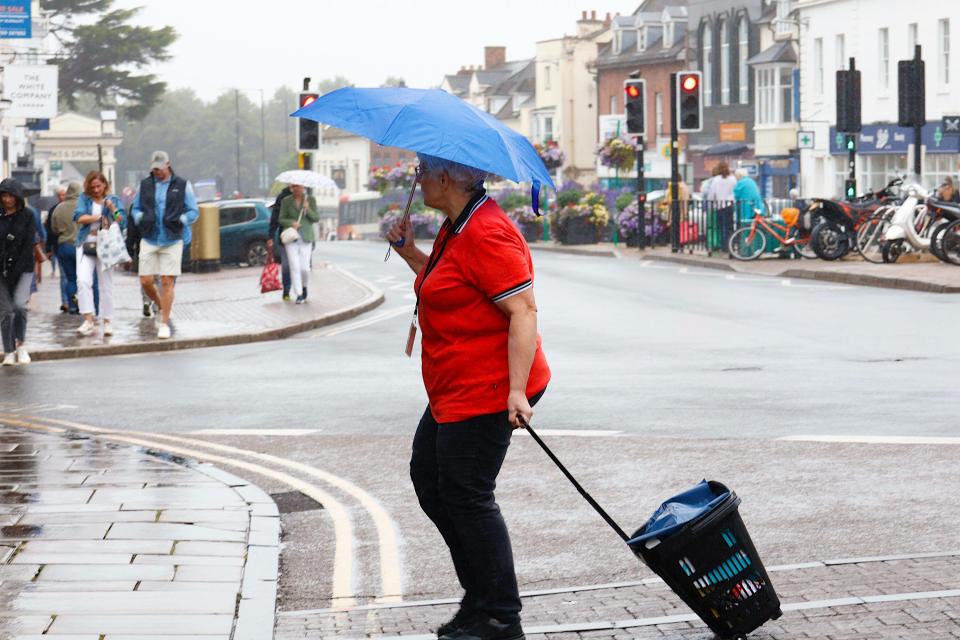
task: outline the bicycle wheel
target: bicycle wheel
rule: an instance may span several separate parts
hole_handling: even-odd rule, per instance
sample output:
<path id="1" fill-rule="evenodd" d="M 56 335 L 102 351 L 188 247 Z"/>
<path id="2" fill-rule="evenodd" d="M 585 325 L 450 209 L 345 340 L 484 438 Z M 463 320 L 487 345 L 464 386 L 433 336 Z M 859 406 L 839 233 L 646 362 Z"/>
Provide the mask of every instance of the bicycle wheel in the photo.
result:
<path id="1" fill-rule="evenodd" d="M 951 264 L 960 265 L 960 221 L 954 221 L 940 233 L 940 250 L 945 260 Z"/>
<path id="2" fill-rule="evenodd" d="M 890 223 L 885 214 L 879 213 L 863 223 L 857 233 L 857 250 L 864 259 L 870 262 L 878 264 L 883 263 L 883 249 L 885 233 Z"/>
<path id="3" fill-rule="evenodd" d="M 802 258 L 811 259 L 815 259 L 818 257 L 813 247 L 812 234 L 805 234 L 797 232 L 795 237 L 797 241 L 792 245 L 797 254 Z"/>
<path id="4" fill-rule="evenodd" d="M 932 231 L 930 237 L 930 244 L 929 249 L 932 254 L 943 262 L 949 262 L 942 253 L 942 234 L 950 224 L 950 221 L 941 220 L 937 226 Z"/>
<path id="5" fill-rule="evenodd" d="M 731 254 L 736 258 L 742 260 L 753 260 L 762 255 L 766 246 L 766 237 L 764 233 L 758 229 L 751 227 L 745 227 L 734 232 L 729 241 L 729 249 Z"/>

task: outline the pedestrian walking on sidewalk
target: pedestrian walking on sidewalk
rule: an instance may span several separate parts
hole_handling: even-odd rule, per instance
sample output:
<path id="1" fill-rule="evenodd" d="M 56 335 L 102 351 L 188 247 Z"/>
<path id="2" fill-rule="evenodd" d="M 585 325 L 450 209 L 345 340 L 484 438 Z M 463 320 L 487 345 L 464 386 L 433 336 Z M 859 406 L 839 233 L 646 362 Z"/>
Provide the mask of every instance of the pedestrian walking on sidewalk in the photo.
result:
<path id="1" fill-rule="evenodd" d="M 755 210 L 763 208 L 764 204 L 757 183 L 750 177 L 745 169 L 740 168 L 736 170 L 734 174 L 737 180 L 733 193 L 737 204 L 739 221 L 742 223 L 751 221 L 755 215 Z"/>
<path id="2" fill-rule="evenodd" d="M 422 332 L 422 374 L 429 401 L 413 440 L 410 473 L 420 505 L 438 529 L 448 547 L 464 594 L 457 614 L 436 631 L 443 640 L 513 640 L 524 638 L 519 615 L 521 606 L 508 531 L 494 496 L 496 479 L 507 452 L 513 429 L 520 426 L 519 416 L 528 421 L 551 376 L 538 336 L 531 253 L 521 234 L 482 187 L 487 174 L 479 169 L 419 153 L 424 204 L 447 214 L 429 256 L 416 247 L 411 223 L 401 220 L 386 234 L 398 253 L 415 273 L 416 317 Z"/>
<path id="3" fill-rule="evenodd" d="M 2 362 L 3 366 L 29 363 L 31 359 L 25 345 L 28 310 L 27 306 L 34 277 L 35 253 L 37 246 L 37 232 L 35 218 L 32 211 L 25 206 L 22 186 L 17 180 L 9 178 L 0 182 L 0 329 L 4 354 Z"/>
<path id="4" fill-rule="evenodd" d="M 77 296 L 78 287 L 76 266 L 77 262 L 77 253 L 76 240 L 78 228 L 74 218 L 74 213 L 80 196 L 83 190 L 83 185 L 78 181 L 72 181 L 66 186 L 65 197 L 50 213 L 50 224 L 51 232 L 56 238 L 56 254 L 60 269 L 61 311 L 74 315 L 79 314 L 79 304 Z"/>
<path id="5" fill-rule="evenodd" d="M 721 161 L 714 167 L 714 175 L 705 194 L 705 198 L 715 210 L 719 228 L 721 232 L 721 246 L 726 247 L 733 230 L 734 198 L 734 190 L 738 181 L 731 172 L 727 162 Z"/>
<path id="6" fill-rule="evenodd" d="M 186 230 L 200 216 L 192 184 L 172 171 L 168 154 L 163 151 L 155 151 L 151 158 L 150 175 L 143 180 L 131 208 L 133 219 L 141 235 L 141 242 L 139 254 L 139 273 L 141 285 L 148 296 L 159 308 L 157 338 L 170 339 L 169 321 L 174 299 L 175 278 L 180 275 Z M 154 282 L 154 276 L 160 276 L 162 292 L 158 290 Z"/>
<path id="7" fill-rule="evenodd" d="M 122 229 L 126 225 L 123 206 L 118 197 L 110 192 L 110 185 L 105 175 L 96 170 L 87 173 L 84 183 L 83 194 L 79 197 L 73 218 L 78 225 L 76 240 L 76 262 L 79 311 L 85 317 L 76 332 L 87 337 L 95 331 L 95 309 L 93 291 L 95 273 L 99 289 L 100 297 L 99 313 L 104 337 L 113 335 L 112 318 L 114 309 L 113 294 L 112 268 L 106 267 L 97 253 L 96 237 L 101 233 L 105 233 L 112 224 L 120 224 Z"/>
<path id="8" fill-rule="evenodd" d="M 280 228 L 279 217 L 282 200 L 293 193 L 289 185 L 281 190 L 271 208 L 271 217 L 268 232 L 267 249 L 269 253 L 274 254 L 275 243 L 279 241 Z M 290 299 L 291 279 L 289 264 L 285 251 L 280 251 L 281 276 L 282 280 L 282 298 L 285 302 Z"/>
<path id="9" fill-rule="evenodd" d="M 303 304 L 307 299 L 307 290 L 310 272 L 312 247 L 315 240 L 314 224 L 320 220 L 314 196 L 307 196 L 304 186 L 291 184 L 291 194 L 282 200 L 279 217 L 281 236 L 289 265 L 292 291 L 296 296 L 296 304 Z M 296 232 L 296 236 L 288 231 L 292 229 Z"/>
<path id="10" fill-rule="evenodd" d="M 57 274 L 59 260 L 57 255 L 58 241 L 57 236 L 52 227 L 53 213 L 56 208 L 65 200 L 66 196 L 67 184 L 59 184 L 55 191 L 55 196 L 57 201 L 48 211 L 43 223 L 46 238 L 44 251 L 51 264 L 51 276 Z M 61 311 L 66 312 L 66 300 L 62 300 Z"/>

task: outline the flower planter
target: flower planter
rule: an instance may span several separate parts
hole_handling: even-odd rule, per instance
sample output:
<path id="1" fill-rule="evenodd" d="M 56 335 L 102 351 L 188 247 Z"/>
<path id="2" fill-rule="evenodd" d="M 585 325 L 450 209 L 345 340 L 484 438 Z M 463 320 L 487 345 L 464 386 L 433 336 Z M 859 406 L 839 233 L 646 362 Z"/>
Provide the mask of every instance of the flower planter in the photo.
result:
<path id="1" fill-rule="evenodd" d="M 531 223 L 522 223 L 520 226 L 522 234 L 527 243 L 533 243 L 538 241 L 543 235 L 543 227 L 541 224 Z"/>
<path id="2" fill-rule="evenodd" d="M 596 228 L 587 218 L 569 218 L 565 225 L 565 230 L 562 240 L 562 244 L 571 245 L 596 244 L 598 241 Z"/>

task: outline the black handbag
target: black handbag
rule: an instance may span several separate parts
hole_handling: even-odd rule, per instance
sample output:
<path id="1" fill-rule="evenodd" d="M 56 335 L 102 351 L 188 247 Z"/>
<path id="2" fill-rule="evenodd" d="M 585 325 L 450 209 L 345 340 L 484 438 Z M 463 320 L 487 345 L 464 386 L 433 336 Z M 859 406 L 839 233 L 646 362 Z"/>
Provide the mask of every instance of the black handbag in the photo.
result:
<path id="1" fill-rule="evenodd" d="M 93 236 L 93 240 L 87 240 L 82 243 L 82 251 L 84 255 L 95 257 L 97 256 L 97 245 L 96 236 Z"/>

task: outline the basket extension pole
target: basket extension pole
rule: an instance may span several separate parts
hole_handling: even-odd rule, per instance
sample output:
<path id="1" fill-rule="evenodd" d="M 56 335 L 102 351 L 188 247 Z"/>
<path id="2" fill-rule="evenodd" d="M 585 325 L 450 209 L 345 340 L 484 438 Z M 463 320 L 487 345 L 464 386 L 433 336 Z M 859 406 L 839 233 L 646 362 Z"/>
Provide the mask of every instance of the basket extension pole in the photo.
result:
<path id="1" fill-rule="evenodd" d="M 609 515 L 579 483 L 559 460 L 522 416 L 518 416 L 520 423 L 530 434 L 538 444 L 585 499 L 604 520 L 621 538 L 625 542 L 629 540 L 629 537 Z"/>

